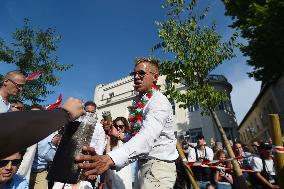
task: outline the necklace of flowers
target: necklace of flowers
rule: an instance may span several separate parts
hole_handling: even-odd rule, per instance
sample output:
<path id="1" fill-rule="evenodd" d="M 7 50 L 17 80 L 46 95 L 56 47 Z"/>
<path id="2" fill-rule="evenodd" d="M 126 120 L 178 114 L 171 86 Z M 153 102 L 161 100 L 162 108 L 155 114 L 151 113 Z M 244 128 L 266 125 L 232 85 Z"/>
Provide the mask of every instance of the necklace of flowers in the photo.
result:
<path id="1" fill-rule="evenodd" d="M 141 128 L 143 117 L 143 110 L 145 106 L 150 99 L 156 91 L 160 91 L 159 90 L 157 86 L 153 84 L 150 90 L 143 95 L 139 94 L 133 98 L 132 105 L 128 107 L 129 111 L 129 117 L 128 117 L 130 132 L 129 130 L 131 136 L 133 136 L 138 133 Z"/>

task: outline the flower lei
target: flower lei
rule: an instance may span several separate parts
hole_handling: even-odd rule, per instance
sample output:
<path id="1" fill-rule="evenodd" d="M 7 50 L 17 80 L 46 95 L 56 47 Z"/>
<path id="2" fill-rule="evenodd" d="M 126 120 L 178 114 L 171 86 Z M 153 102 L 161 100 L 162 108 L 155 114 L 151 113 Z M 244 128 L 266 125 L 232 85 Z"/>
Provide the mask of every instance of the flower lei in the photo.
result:
<path id="1" fill-rule="evenodd" d="M 135 96 L 133 100 L 132 105 L 128 107 L 129 111 L 129 115 L 128 119 L 130 127 L 130 135 L 133 136 L 138 133 L 141 128 L 143 117 L 143 110 L 145 106 L 152 96 L 153 96 L 154 92 L 158 91 L 159 90 L 157 86 L 156 85 L 152 85 L 151 89 L 145 94 L 143 95 L 139 95 Z"/>

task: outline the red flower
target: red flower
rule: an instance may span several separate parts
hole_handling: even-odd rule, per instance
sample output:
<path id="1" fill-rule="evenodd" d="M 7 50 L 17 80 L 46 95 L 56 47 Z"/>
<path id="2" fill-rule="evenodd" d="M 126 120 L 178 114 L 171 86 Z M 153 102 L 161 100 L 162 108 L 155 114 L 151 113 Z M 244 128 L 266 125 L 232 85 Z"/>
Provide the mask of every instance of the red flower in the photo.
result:
<path id="1" fill-rule="evenodd" d="M 150 92 L 146 94 L 147 99 L 148 98 L 151 98 L 151 93 Z"/>
<path id="2" fill-rule="evenodd" d="M 144 118 L 140 115 L 137 115 L 136 118 L 136 120 L 140 121 L 141 123 L 143 119 Z"/>
<path id="3" fill-rule="evenodd" d="M 129 122 L 131 122 L 135 120 L 135 115 L 130 115 L 128 119 Z"/>
<path id="4" fill-rule="evenodd" d="M 136 107 L 141 108 L 145 107 L 144 106 L 144 105 L 141 101 L 137 103 L 136 106 Z"/>

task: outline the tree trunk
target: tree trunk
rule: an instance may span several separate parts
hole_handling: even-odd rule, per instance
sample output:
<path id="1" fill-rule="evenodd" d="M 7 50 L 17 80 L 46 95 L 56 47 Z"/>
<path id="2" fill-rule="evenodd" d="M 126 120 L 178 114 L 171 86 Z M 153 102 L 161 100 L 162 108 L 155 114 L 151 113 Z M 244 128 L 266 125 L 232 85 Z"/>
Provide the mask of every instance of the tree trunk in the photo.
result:
<path id="1" fill-rule="evenodd" d="M 178 141 L 176 147 L 177 145 L 177 148 L 178 152 L 181 158 L 186 171 L 190 181 L 192 185 L 193 189 L 199 189 L 199 187 L 195 180 L 194 175 L 189 165 L 187 164 L 187 159 L 183 151 L 180 143 Z M 186 161 L 184 161 L 185 159 Z"/>
<path id="2" fill-rule="evenodd" d="M 217 115 L 215 111 L 213 110 L 209 110 L 212 116 L 216 126 L 220 133 L 221 137 L 223 141 L 228 154 L 229 158 L 235 158 L 235 155 L 232 148 L 231 144 L 230 144 L 225 132 Z M 233 168 L 235 174 L 235 178 L 238 180 L 234 180 L 234 185 L 237 184 L 237 188 L 248 189 L 245 178 L 243 176 L 242 171 L 239 164 L 237 160 L 233 159 L 235 160 L 232 160 Z"/>

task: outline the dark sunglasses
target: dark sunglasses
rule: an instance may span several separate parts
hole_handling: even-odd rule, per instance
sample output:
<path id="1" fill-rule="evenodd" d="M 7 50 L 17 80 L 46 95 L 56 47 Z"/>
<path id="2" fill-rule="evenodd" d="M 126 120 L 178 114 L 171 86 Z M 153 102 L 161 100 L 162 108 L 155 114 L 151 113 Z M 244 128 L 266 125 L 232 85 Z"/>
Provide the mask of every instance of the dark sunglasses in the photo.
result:
<path id="1" fill-rule="evenodd" d="M 140 70 L 138 71 L 129 73 L 131 74 L 129 75 L 134 77 L 138 74 L 139 77 L 142 78 L 146 75 L 146 72 L 142 70 Z"/>
<path id="2" fill-rule="evenodd" d="M 14 106 L 11 107 L 18 109 L 19 111 L 23 111 L 24 109 L 24 107 Z"/>
<path id="3" fill-rule="evenodd" d="M 12 162 L 12 166 L 19 166 L 21 163 L 22 159 L 16 159 L 12 160 L 1 160 L 0 163 L 0 167 L 4 167 L 5 166 L 10 162 Z"/>
<path id="4" fill-rule="evenodd" d="M 25 87 L 24 86 L 24 84 L 19 84 L 14 81 L 10 79 L 7 79 L 14 84 L 18 89 L 21 88 Z"/>
<path id="5" fill-rule="evenodd" d="M 122 129 L 126 126 L 124 125 L 116 125 L 115 123 L 115 127 L 117 127 L 121 129 Z"/>

